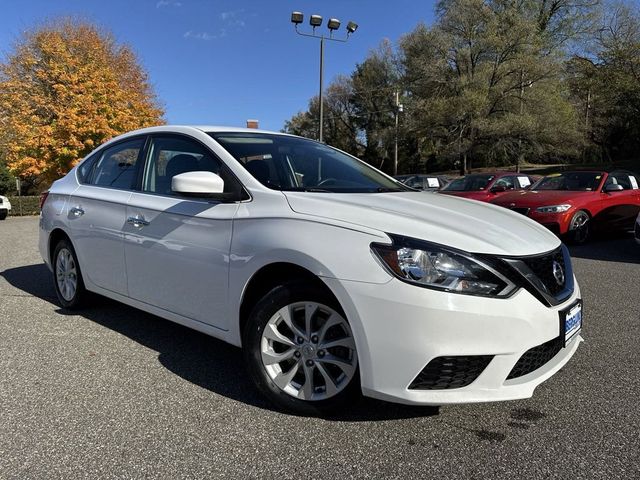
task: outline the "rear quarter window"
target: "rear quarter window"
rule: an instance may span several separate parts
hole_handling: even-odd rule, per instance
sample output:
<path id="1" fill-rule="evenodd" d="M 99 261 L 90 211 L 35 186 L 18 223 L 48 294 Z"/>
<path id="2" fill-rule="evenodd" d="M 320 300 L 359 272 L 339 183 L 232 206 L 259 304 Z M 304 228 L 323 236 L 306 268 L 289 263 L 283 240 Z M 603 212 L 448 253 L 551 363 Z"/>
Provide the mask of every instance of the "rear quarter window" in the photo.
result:
<path id="1" fill-rule="evenodd" d="M 80 163 L 77 170 L 77 177 L 79 182 L 83 184 L 89 183 L 88 181 L 90 177 L 92 171 L 96 160 L 98 156 L 96 154 L 92 154 Z"/>

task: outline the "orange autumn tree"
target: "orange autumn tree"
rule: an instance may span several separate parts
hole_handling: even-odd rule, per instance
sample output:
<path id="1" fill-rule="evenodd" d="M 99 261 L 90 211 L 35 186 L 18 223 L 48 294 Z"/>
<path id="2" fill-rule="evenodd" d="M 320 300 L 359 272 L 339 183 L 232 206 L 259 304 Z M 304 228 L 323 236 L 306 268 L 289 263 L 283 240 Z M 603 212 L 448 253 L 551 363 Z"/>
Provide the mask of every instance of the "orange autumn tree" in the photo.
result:
<path id="1" fill-rule="evenodd" d="M 116 43 L 113 37 L 90 23 L 62 20 L 23 34 L 13 51 L 0 66 L 0 149 L 6 163 L 13 174 L 40 184 L 52 181 L 68 172 L 76 163 L 97 146 L 112 137 L 130 130 L 164 123 L 162 109 L 144 71 L 130 48 Z"/>

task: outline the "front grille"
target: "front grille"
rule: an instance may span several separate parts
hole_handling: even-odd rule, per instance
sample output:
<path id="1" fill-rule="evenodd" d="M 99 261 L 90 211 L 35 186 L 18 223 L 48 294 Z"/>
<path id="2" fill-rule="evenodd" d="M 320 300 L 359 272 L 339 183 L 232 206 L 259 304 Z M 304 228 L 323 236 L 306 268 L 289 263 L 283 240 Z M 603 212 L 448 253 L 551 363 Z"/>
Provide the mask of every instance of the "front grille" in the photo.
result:
<path id="1" fill-rule="evenodd" d="M 508 375 L 507 380 L 520 377 L 532 372 L 543 366 L 553 358 L 562 348 L 562 341 L 561 337 L 557 337 L 545 343 L 532 348 L 525 352 Z"/>
<path id="2" fill-rule="evenodd" d="M 571 261 L 568 249 L 562 244 L 559 248 L 547 254 L 525 257 L 505 257 L 501 259 L 523 278 L 522 286 L 544 303 L 550 306 L 558 305 L 570 297 L 574 290 L 574 282 Z"/>
<path id="3" fill-rule="evenodd" d="M 438 357 L 430 361 L 411 383 L 408 389 L 425 390 L 455 389 L 466 386 L 473 382 L 484 370 L 493 358 L 491 355 L 478 355 L 476 356 L 448 356 Z"/>
<path id="4" fill-rule="evenodd" d="M 518 207 L 514 207 L 510 209 L 513 211 L 521 214 L 527 216 L 530 210 L 530 208 Z"/>
<path id="5" fill-rule="evenodd" d="M 566 279 L 568 273 L 566 267 L 562 250 L 560 248 L 551 253 L 543 256 L 523 258 L 522 260 L 542 283 L 549 294 L 556 297 L 565 287 Z M 563 281 L 560 283 L 554 274 L 554 262 L 558 263 L 562 270 Z"/>

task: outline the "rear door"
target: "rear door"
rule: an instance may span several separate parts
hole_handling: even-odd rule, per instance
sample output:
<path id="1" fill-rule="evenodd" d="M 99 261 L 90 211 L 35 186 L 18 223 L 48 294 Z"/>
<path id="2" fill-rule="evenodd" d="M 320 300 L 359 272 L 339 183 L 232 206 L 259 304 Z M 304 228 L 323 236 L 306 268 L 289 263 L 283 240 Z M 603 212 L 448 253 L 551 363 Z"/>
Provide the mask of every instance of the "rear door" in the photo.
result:
<path id="1" fill-rule="evenodd" d="M 234 190 L 230 184 L 234 179 L 230 178 L 215 155 L 199 142 L 189 136 L 164 134 L 151 137 L 140 190 L 131 195 L 127 208 L 124 240 L 128 289 L 130 297 L 191 319 L 227 329 L 227 301 L 229 256 L 233 218 L 239 206 L 239 202 L 225 203 L 204 198 L 181 197 L 171 190 L 171 178 L 177 174 L 193 171 L 210 171 L 220 174 L 225 181 L 225 191 Z"/>
<path id="2" fill-rule="evenodd" d="M 82 270 L 83 276 L 98 287 L 124 295 L 127 294 L 122 230 L 125 224 L 127 203 L 131 194 L 143 154 L 146 137 L 142 136 L 125 140 L 100 151 L 82 165 L 79 172 L 80 185 L 69 199 L 67 216 L 73 242 Z"/>

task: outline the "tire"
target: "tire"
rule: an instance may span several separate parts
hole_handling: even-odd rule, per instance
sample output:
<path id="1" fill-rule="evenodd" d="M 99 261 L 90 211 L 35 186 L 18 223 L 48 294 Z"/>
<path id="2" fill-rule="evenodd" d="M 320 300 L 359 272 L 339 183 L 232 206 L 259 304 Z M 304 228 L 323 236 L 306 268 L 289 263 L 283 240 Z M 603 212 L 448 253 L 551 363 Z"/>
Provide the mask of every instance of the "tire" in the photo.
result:
<path id="1" fill-rule="evenodd" d="M 0 210 L 0 220 L 4 220 L 6 219 L 8 215 L 8 211 L 6 210 Z"/>
<path id="2" fill-rule="evenodd" d="M 53 276 L 54 285 L 59 302 L 63 308 L 73 310 L 81 308 L 85 303 L 88 293 L 85 288 L 78 260 L 74 248 L 68 239 L 61 239 L 56 245 L 52 256 Z"/>
<path id="3" fill-rule="evenodd" d="M 351 329 L 341 308 L 332 296 L 308 284 L 288 283 L 275 288 L 263 297 L 253 308 L 243 332 L 243 349 L 248 371 L 258 390 L 276 407 L 299 415 L 318 416 L 338 413 L 342 407 L 356 400 L 360 393 L 360 382 L 355 343 Z M 306 328 L 308 317 L 310 328 Z"/>
<path id="4" fill-rule="evenodd" d="M 573 216 L 569 225 L 568 238 L 572 244 L 577 245 L 585 244 L 588 240 L 590 233 L 590 216 L 585 210 L 578 210 Z"/>

